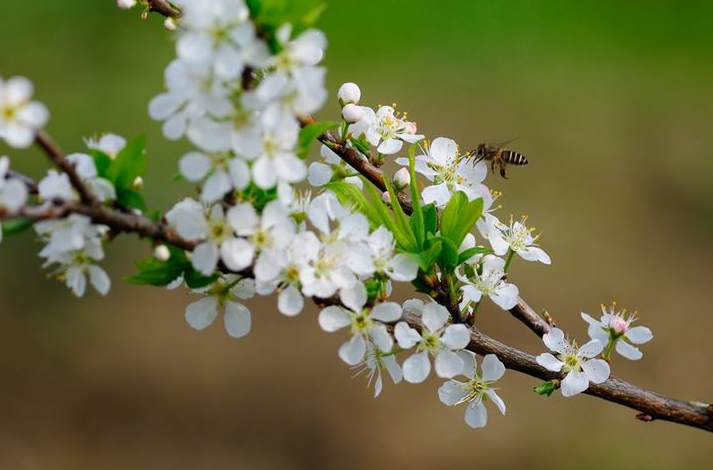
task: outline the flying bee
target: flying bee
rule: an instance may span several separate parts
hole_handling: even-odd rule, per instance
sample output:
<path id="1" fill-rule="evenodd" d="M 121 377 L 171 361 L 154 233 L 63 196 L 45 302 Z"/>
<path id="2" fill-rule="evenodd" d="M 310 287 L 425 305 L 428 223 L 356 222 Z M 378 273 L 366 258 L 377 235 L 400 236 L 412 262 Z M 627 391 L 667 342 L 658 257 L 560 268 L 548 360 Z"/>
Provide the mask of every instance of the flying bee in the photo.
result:
<path id="1" fill-rule="evenodd" d="M 468 158 L 472 160 L 474 165 L 482 160 L 490 161 L 491 171 L 494 172 L 496 165 L 499 169 L 499 174 L 507 180 L 506 171 L 507 164 L 518 166 L 528 165 L 528 159 L 522 154 L 513 150 L 501 147 L 511 141 L 500 144 L 490 144 L 482 143 L 474 150 L 467 153 Z"/>

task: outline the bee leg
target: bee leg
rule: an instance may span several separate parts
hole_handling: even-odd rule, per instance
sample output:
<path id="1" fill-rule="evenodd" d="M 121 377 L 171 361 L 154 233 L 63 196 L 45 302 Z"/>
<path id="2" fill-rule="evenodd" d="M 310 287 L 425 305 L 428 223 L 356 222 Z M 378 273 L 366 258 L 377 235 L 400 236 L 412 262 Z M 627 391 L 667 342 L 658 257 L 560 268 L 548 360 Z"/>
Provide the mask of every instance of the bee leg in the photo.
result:
<path id="1" fill-rule="evenodd" d="M 495 169 L 495 160 L 492 160 L 491 163 L 491 173 L 493 173 L 494 175 Z"/>
<path id="2" fill-rule="evenodd" d="M 506 175 L 506 169 L 504 165 L 501 165 L 500 168 L 500 174 L 502 178 L 507 179 L 508 179 Z"/>

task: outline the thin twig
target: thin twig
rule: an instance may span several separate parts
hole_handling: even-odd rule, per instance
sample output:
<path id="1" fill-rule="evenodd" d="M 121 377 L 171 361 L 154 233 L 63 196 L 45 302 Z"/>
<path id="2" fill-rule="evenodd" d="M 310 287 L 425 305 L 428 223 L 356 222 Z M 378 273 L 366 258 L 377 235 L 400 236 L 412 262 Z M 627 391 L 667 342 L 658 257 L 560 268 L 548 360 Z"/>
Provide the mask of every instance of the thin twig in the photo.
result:
<path id="1" fill-rule="evenodd" d="M 52 163 L 53 163 L 60 169 L 67 174 L 72 185 L 78 192 L 82 201 L 91 204 L 99 204 L 98 200 L 76 171 L 75 165 L 70 162 L 62 151 L 54 142 L 46 132 L 40 131 L 36 134 L 35 141 L 43 150 Z"/>
<path id="2" fill-rule="evenodd" d="M 181 10 L 171 5 L 170 1 L 162 0 L 146 0 L 148 11 L 155 12 L 162 15 L 166 17 L 174 18 L 179 18 L 181 15 Z"/>

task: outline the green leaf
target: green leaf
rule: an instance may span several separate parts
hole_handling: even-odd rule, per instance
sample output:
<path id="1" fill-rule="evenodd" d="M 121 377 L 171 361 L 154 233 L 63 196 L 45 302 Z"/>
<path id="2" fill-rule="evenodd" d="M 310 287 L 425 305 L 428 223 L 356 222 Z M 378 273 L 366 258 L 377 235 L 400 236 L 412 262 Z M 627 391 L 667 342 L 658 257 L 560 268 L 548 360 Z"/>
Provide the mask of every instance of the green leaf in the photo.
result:
<path id="1" fill-rule="evenodd" d="M 370 183 L 365 181 L 364 187 L 365 185 L 371 201 L 371 205 L 377 214 L 380 224 L 385 226 L 390 231 L 394 234 L 394 238 L 399 248 L 405 251 L 405 247 L 409 245 L 409 240 L 398 225 L 394 221 L 390 212 L 375 189 Z"/>
<path id="2" fill-rule="evenodd" d="M 412 252 L 418 251 L 419 247 L 408 219 L 404 212 L 398 197 L 388 176 L 389 175 L 384 174 L 383 180 L 388 192 L 391 202 L 392 210 L 395 215 L 397 223 L 400 227 L 406 237 L 408 243 L 402 247 L 407 251 Z"/>
<path id="3" fill-rule="evenodd" d="M 555 383 L 549 381 L 543 383 L 540 385 L 533 388 L 534 392 L 539 395 L 549 396 L 555 391 L 557 387 Z"/>
<path id="4" fill-rule="evenodd" d="M 145 136 L 141 135 L 130 141 L 111 163 L 106 172 L 106 176 L 114 185 L 117 190 L 122 189 L 132 189 L 135 178 L 143 175 L 147 165 L 145 149 L 146 149 L 146 141 Z"/>
<path id="5" fill-rule="evenodd" d="M 33 225 L 34 221 L 30 219 L 20 218 L 15 219 L 10 219 L 2 222 L 2 235 L 7 236 L 21 233 L 29 228 Z"/>
<path id="6" fill-rule="evenodd" d="M 142 211 L 146 211 L 147 207 L 141 195 L 138 191 L 131 189 L 121 189 L 121 188 L 117 190 L 117 201 L 124 206 L 127 207 L 138 209 Z"/>
<path id="7" fill-rule="evenodd" d="M 105 153 L 99 150 L 89 149 L 89 154 L 93 157 L 98 176 L 103 178 L 107 178 L 107 174 L 108 170 L 112 163 L 112 159 Z"/>
<path id="8" fill-rule="evenodd" d="M 293 36 L 314 25 L 324 10 L 326 5 L 322 0 L 248 0 L 247 4 L 250 10 L 251 15 L 258 25 L 265 30 L 272 31 L 284 24 L 289 23 L 293 25 L 294 31 Z"/>
<path id="9" fill-rule="evenodd" d="M 437 209 L 433 203 L 422 206 L 422 210 L 424 218 L 424 225 L 426 236 L 427 238 L 429 234 L 435 235 L 438 229 L 438 213 Z"/>
<path id="10" fill-rule="evenodd" d="M 415 172 L 415 152 L 416 144 L 412 144 L 409 148 L 409 164 L 410 186 L 412 209 L 412 214 L 409 222 L 415 237 L 418 248 L 423 249 L 426 237 L 423 211 L 421 206 L 420 195 L 418 189 L 418 184 Z"/>
<path id="11" fill-rule="evenodd" d="M 458 215 L 458 222 L 449 234 L 449 238 L 458 246 L 462 243 L 467 234 L 472 230 L 478 220 L 482 216 L 483 210 L 483 201 L 481 197 L 469 202 L 462 208 Z"/>
<path id="12" fill-rule="evenodd" d="M 455 245 L 453 241 L 446 237 L 439 237 L 442 244 L 442 247 L 439 258 L 439 264 L 445 271 L 449 272 L 453 270 L 458 264 L 458 250 L 459 246 Z"/>
<path id="13" fill-rule="evenodd" d="M 309 153 L 311 147 L 314 142 L 327 131 L 338 126 L 339 122 L 325 121 L 321 121 L 310 124 L 302 128 L 299 135 L 299 148 L 297 155 L 302 159 L 306 159 Z"/>
<path id="14" fill-rule="evenodd" d="M 457 264 L 460 265 L 472 257 L 478 254 L 493 253 L 492 250 L 485 247 L 474 247 L 461 252 L 459 255 Z"/>
<path id="15" fill-rule="evenodd" d="M 440 227 L 440 232 L 442 236 L 453 239 L 451 235 L 457 228 L 460 223 L 459 216 L 462 207 L 466 205 L 468 201 L 467 197 L 464 192 L 459 191 L 454 193 L 441 214 Z"/>
<path id="16" fill-rule="evenodd" d="M 418 254 L 418 258 L 416 260 L 419 265 L 420 269 L 425 272 L 429 272 L 433 263 L 434 263 L 441 253 L 442 245 L 441 241 L 436 240 L 431 244 L 429 248 L 425 250 Z"/>
<path id="17" fill-rule="evenodd" d="M 370 156 L 371 150 L 369 145 L 366 141 L 356 138 L 351 138 L 350 141 L 353 146 L 360 152 L 365 156 L 368 158 Z"/>
<path id="18" fill-rule="evenodd" d="M 191 269 L 190 262 L 181 251 L 179 255 L 174 252 L 178 249 L 170 248 L 171 252 L 171 256 L 167 261 L 163 262 L 158 260 L 153 256 L 137 263 L 138 273 L 128 277 L 125 280 L 130 283 L 139 284 L 145 284 L 157 286 L 165 286 L 176 279 L 183 274 L 186 269 Z"/>
<path id="19" fill-rule="evenodd" d="M 197 289 L 208 286 L 216 281 L 220 277 L 216 275 L 206 276 L 191 267 L 187 268 L 183 274 L 185 283 L 188 287 L 193 289 Z"/>

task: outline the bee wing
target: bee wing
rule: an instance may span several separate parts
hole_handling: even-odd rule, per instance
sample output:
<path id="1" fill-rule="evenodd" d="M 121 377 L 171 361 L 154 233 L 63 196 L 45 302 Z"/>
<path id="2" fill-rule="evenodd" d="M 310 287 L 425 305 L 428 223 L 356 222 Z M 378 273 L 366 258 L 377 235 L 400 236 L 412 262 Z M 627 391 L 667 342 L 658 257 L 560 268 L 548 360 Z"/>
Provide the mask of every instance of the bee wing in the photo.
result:
<path id="1" fill-rule="evenodd" d="M 517 136 L 506 141 L 494 144 L 496 146 L 501 147 L 510 143 L 520 138 L 521 138 L 521 136 Z"/>

